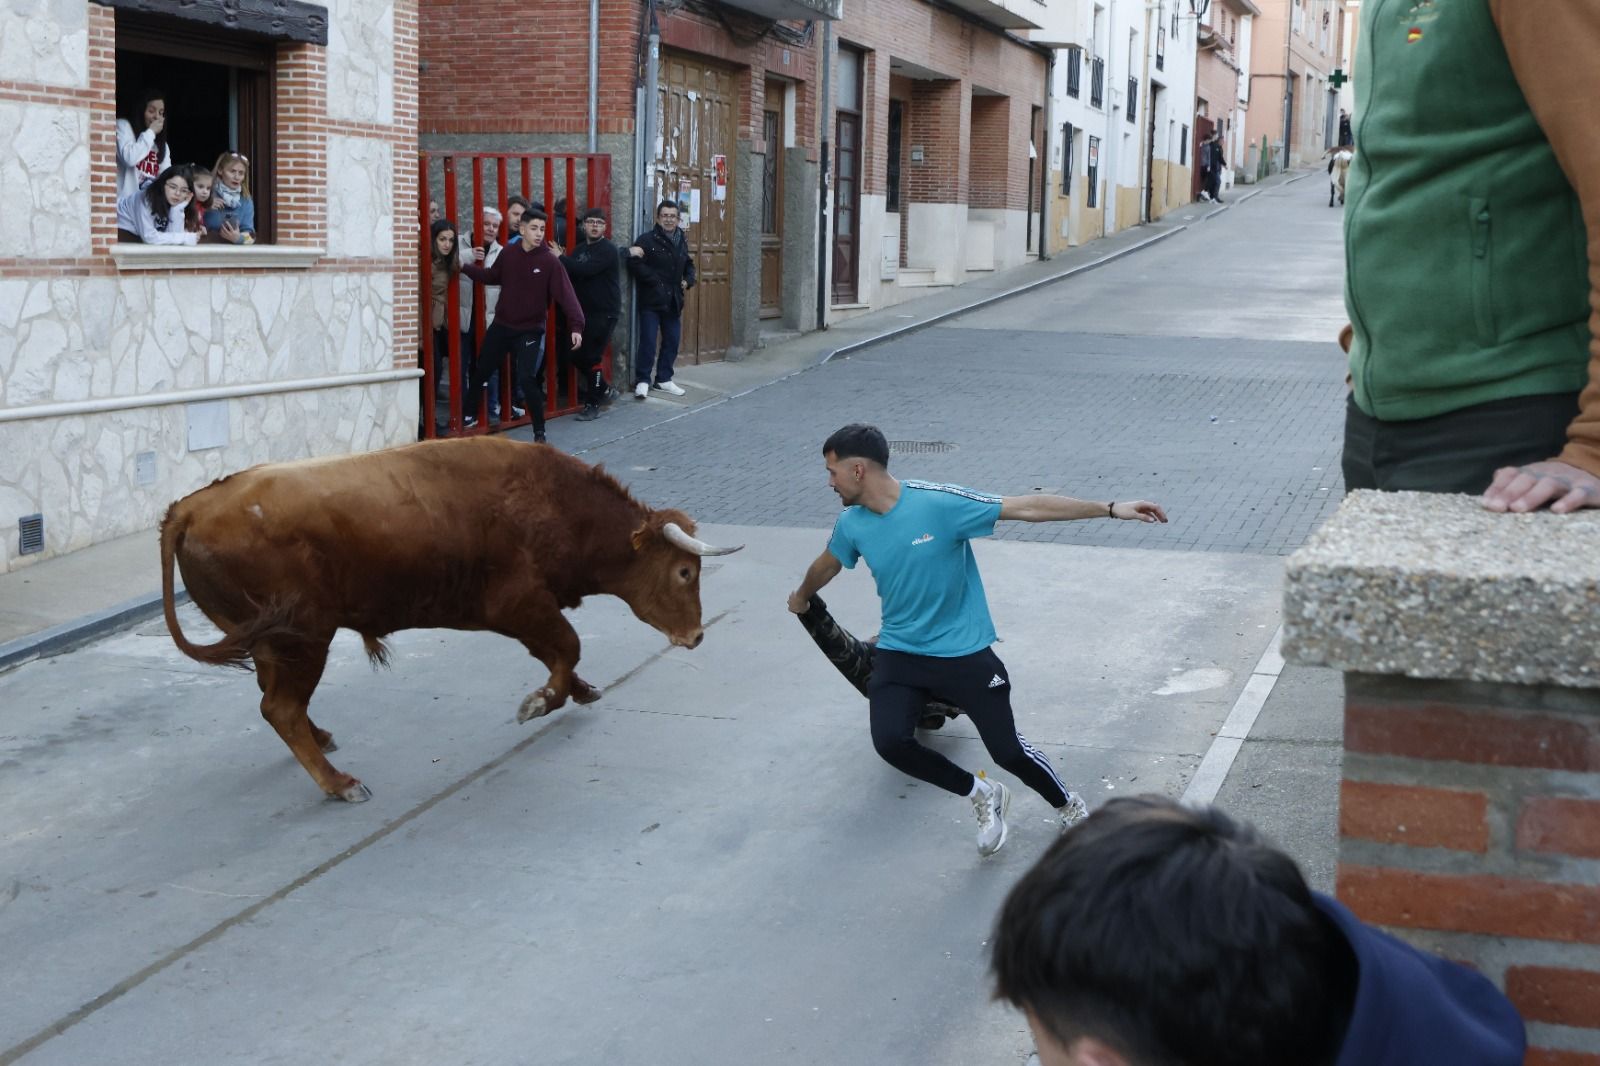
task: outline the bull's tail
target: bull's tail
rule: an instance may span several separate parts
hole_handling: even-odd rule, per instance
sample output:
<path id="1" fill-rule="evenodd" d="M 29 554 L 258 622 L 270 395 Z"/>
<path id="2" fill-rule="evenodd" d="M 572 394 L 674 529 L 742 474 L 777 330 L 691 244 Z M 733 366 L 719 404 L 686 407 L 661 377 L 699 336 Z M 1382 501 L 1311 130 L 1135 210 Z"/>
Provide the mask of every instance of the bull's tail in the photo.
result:
<path id="1" fill-rule="evenodd" d="M 203 663 L 250 669 L 252 648 L 263 627 L 261 623 L 250 625 L 237 632 L 225 634 L 221 640 L 209 645 L 197 645 L 187 639 L 182 630 L 177 615 L 175 600 L 174 561 L 176 551 L 181 547 L 184 535 L 184 521 L 176 515 L 178 506 L 175 502 L 169 509 L 163 520 L 160 531 L 163 612 L 171 635 L 178 648 L 189 657 Z"/>

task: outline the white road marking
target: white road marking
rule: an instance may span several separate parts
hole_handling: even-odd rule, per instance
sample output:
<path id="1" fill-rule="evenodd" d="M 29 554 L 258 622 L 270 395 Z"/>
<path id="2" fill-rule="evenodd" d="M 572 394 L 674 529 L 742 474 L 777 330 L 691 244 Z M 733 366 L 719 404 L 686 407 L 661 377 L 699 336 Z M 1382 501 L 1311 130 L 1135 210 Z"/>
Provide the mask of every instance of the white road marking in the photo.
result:
<path id="1" fill-rule="evenodd" d="M 1283 633 L 1281 625 L 1260 658 L 1223 725 L 1219 730 L 1182 797 L 1182 803 L 1198 806 L 1213 802 L 1263 706 L 1280 676 L 1284 663 L 1280 650 Z"/>

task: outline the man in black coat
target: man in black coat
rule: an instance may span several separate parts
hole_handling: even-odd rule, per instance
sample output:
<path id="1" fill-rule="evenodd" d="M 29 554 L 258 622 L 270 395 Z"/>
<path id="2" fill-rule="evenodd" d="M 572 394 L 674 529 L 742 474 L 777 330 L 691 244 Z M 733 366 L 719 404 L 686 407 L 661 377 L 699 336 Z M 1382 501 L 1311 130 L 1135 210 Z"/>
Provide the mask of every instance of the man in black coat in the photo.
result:
<path id="1" fill-rule="evenodd" d="M 579 399 L 583 406 L 576 419 L 586 421 L 598 418 L 602 405 L 609 404 L 614 392 L 605 378 L 601 363 L 621 310 L 620 254 L 615 244 L 605 237 L 606 215 L 601 208 L 591 208 L 584 212 L 579 227 L 578 245 L 560 259 L 571 279 L 585 316 L 581 342 L 572 353 L 572 362 L 579 374 Z"/>
<path id="2" fill-rule="evenodd" d="M 686 292 L 695 285 L 696 277 L 694 262 L 683 233 L 679 229 L 679 206 L 671 199 L 660 202 L 655 213 L 656 225 L 630 245 L 626 265 L 635 280 L 639 311 L 640 335 L 635 354 L 635 397 L 644 401 L 654 380 L 654 387 L 672 396 L 684 396 L 684 390 L 671 379 L 681 337 L 681 318 Z"/>

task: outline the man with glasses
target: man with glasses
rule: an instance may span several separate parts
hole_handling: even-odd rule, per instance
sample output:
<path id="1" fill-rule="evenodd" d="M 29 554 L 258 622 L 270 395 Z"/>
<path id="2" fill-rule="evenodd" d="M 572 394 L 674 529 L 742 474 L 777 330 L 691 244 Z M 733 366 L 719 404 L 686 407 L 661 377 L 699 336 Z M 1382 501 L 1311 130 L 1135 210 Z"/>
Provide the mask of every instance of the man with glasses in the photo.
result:
<path id="1" fill-rule="evenodd" d="M 645 400 L 652 386 L 672 396 L 683 396 L 685 390 L 671 379 L 681 337 L 681 318 L 687 291 L 697 283 L 694 260 L 680 226 L 679 203 L 669 199 L 661 201 L 656 210 L 656 225 L 627 248 L 627 267 L 635 279 L 638 302 L 639 336 L 635 359 L 635 398 Z"/>
<path id="2" fill-rule="evenodd" d="M 571 354 L 571 360 L 579 375 L 579 400 L 583 404 L 577 420 L 590 421 L 598 418 L 602 407 L 610 405 L 617 393 L 605 379 L 601 362 L 619 316 L 621 307 L 620 256 L 617 246 L 606 237 L 607 219 L 603 209 L 596 207 L 585 210 L 580 223 L 578 242 L 570 253 L 560 256 L 584 312 L 584 323 L 581 340 Z"/>

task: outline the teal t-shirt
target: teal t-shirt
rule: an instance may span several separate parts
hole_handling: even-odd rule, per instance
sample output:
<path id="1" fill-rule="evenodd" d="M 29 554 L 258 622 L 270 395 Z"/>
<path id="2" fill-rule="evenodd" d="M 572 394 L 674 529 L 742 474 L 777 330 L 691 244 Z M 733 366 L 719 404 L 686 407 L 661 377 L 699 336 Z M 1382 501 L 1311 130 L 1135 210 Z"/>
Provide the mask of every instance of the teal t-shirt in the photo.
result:
<path id="1" fill-rule="evenodd" d="M 881 516 L 859 505 L 846 508 L 837 519 L 828 550 L 847 569 L 863 557 L 872 572 L 882 604 L 882 626 L 878 641 L 879 648 L 937 657 L 958 657 L 984 650 L 997 640 L 970 540 L 992 534 L 1000 512 L 1001 498 L 953 485 L 903 481 L 899 499 L 891 510 Z"/>

